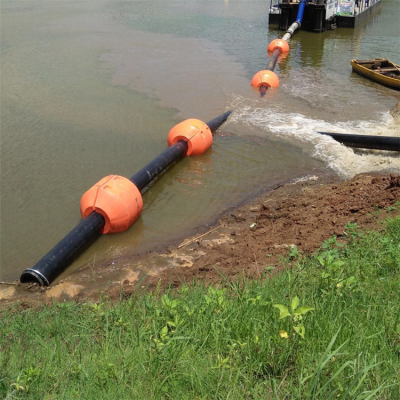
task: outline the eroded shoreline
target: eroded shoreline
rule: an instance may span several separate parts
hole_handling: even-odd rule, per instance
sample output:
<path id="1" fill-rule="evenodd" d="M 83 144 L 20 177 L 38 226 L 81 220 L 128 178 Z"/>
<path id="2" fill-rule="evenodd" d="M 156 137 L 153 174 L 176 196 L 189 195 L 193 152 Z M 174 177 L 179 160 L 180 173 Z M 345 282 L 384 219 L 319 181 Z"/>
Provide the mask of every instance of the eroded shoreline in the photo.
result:
<path id="1" fill-rule="evenodd" d="M 125 257 L 82 268 L 46 289 L 30 284 L 23 285 L 16 282 L 0 285 L 0 307 L 4 308 L 17 302 L 29 307 L 59 301 L 97 301 L 101 298 L 119 299 L 132 293 L 136 288 L 152 290 L 156 285 L 178 287 L 184 282 L 188 283 L 195 279 L 204 280 L 206 284 L 227 278 L 234 280 L 243 275 L 257 279 L 267 268 L 278 272 L 282 267 L 280 261 L 281 255 L 287 255 L 294 247 L 302 253 L 309 254 L 316 250 L 323 241 L 334 235 L 340 237 L 346 234 L 344 226 L 348 223 L 355 223 L 365 229 L 379 229 L 382 219 L 400 214 L 400 176 L 395 174 L 365 173 L 345 181 L 334 175 L 311 176 L 289 182 L 262 194 L 253 200 L 225 213 L 213 227 L 200 228 L 197 234 L 169 247 L 164 251 L 147 253 L 143 255 Z"/>
<path id="2" fill-rule="evenodd" d="M 86 265 L 49 287 L 40 287 L 34 284 L 21 284 L 17 282 L 0 282 L 0 309 L 18 303 L 29 308 L 58 301 L 97 301 L 102 298 L 117 299 L 128 296 L 136 289 L 151 290 L 158 286 L 175 288 L 199 279 L 208 284 L 227 279 L 235 280 L 244 274 L 248 277 L 258 279 L 266 268 L 276 272 L 282 269 L 281 257 L 294 249 L 304 254 L 311 254 L 327 239 L 335 235 L 339 238 L 346 235 L 345 228 L 347 223 L 358 224 L 361 228 L 379 230 L 383 220 L 400 214 L 400 171 L 362 173 L 347 181 L 332 173 L 320 174 L 298 178 L 261 191 L 258 196 L 242 205 L 226 211 L 213 226 L 200 226 L 195 235 L 187 237 L 181 242 L 140 255 L 125 255 L 108 262 L 102 262 Z M 390 111 L 394 121 L 393 127 L 400 127 L 400 102 Z"/>

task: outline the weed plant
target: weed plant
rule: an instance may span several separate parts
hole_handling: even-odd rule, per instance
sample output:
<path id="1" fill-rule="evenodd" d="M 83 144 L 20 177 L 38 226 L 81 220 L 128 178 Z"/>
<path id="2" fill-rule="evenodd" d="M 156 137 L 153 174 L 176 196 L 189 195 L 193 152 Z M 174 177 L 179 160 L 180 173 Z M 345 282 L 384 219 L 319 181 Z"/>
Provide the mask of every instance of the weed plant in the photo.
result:
<path id="1" fill-rule="evenodd" d="M 6 399 L 307 399 L 386 399 L 400 400 L 399 378 L 400 374 L 400 218 L 388 220 L 382 232 L 363 232 L 354 224 L 347 224 L 345 239 L 330 238 L 312 257 L 292 251 L 284 261 L 285 271 L 271 277 L 271 267 L 266 266 L 263 279 L 252 281 L 244 278 L 235 284 L 221 276 L 222 284 L 207 287 L 201 282 L 183 286 L 178 290 L 157 290 L 152 293 L 136 294 L 115 304 L 105 301 L 98 304 L 56 303 L 38 310 L 14 308 L 2 313 L 0 321 L 0 397 Z"/>

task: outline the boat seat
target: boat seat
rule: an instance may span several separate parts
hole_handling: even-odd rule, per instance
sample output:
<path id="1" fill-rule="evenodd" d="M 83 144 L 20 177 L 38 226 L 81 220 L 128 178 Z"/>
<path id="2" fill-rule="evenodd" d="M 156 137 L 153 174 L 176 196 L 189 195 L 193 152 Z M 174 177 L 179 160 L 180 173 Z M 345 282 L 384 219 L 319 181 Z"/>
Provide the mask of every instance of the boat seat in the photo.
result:
<path id="1" fill-rule="evenodd" d="M 355 59 L 356 63 L 361 64 L 374 64 L 376 62 L 382 63 L 383 62 L 388 62 L 388 60 L 387 59 L 383 59 L 375 60 L 377 59 L 373 59 L 371 60 L 356 60 Z"/>
<path id="2" fill-rule="evenodd" d="M 399 69 L 394 67 L 388 67 L 384 68 L 380 68 L 376 69 L 376 72 L 394 72 L 399 71 Z"/>

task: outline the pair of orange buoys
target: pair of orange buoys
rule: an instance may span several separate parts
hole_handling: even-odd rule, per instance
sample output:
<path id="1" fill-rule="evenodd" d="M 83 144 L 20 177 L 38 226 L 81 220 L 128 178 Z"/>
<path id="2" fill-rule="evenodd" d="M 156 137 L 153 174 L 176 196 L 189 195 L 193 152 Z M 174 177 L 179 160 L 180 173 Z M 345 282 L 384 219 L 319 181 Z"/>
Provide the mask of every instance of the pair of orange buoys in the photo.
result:
<path id="1" fill-rule="evenodd" d="M 116 175 L 110 175 L 102 179 L 86 192 L 82 196 L 80 204 L 81 217 L 85 218 L 93 212 L 97 212 L 103 216 L 105 223 L 101 233 L 105 234 L 122 232 L 128 229 L 141 215 L 143 208 L 143 202 L 141 194 L 139 190 L 132 181 L 124 177 Z M 211 147 L 213 140 L 213 136 L 209 127 L 202 121 L 195 119 L 188 119 L 175 126 L 169 133 L 167 141 L 169 147 L 182 139 L 188 143 L 187 156 L 204 154 Z"/>
<path id="2" fill-rule="evenodd" d="M 261 70 L 255 74 L 252 80 L 251 85 L 258 88 L 261 86 L 267 86 L 272 88 L 279 87 L 279 79 L 277 75 L 273 71 L 267 70 Z M 271 54 L 274 50 L 278 48 L 281 54 L 289 52 L 289 45 L 286 40 L 279 39 L 275 39 L 269 44 L 268 49 L 268 53 Z"/>

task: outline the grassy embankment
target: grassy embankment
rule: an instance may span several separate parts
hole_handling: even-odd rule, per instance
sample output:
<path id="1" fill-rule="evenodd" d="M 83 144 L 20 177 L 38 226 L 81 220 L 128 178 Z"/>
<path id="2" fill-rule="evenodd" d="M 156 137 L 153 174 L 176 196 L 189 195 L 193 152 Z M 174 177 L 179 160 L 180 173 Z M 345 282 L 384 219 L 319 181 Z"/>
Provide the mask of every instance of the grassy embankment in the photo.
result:
<path id="1" fill-rule="evenodd" d="M 343 247 L 334 238 L 327 240 L 313 257 L 304 257 L 294 249 L 284 261 L 288 269 L 271 279 L 272 267 L 265 266 L 264 280 L 226 283 L 223 288 L 205 287 L 201 284 L 182 287 L 179 291 L 136 295 L 128 300 L 116 303 L 86 304 L 62 303 L 36 310 L 11 310 L 2 314 L 0 322 L 0 397 L 8 399 L 229 399 L 399 399 L 400 355 L 400 216 L 387 222 L 383 232 L 361 233 L 354 224 L 346 226 L 347 238 Z"/>

